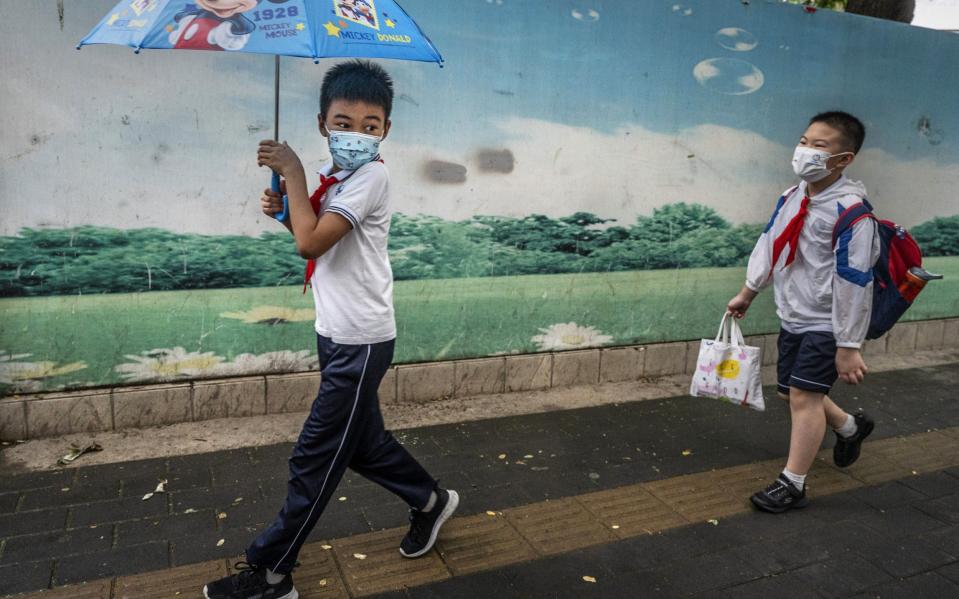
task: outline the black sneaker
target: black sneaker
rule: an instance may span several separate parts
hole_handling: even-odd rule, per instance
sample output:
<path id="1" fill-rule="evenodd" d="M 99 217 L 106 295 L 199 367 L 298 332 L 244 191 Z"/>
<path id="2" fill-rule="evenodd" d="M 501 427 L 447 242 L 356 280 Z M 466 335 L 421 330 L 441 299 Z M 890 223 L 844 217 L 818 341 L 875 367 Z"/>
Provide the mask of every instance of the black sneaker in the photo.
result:
<path id="1" fill-rule="evenodd" d="M 291 575 L 286 575 L 283 580 L 276 584 L 268 584 L 266 577 L 266 569 L 250 565 L 245 562 L 239 562 L 234 565 L 237 573 L 208 584 L 204 586 L 203 591 L 205 599 L 298 599 L 299 595 L 294 587 Z"/>
<path id="2" fill-rule="evenodd" d="M 859 458 L 862 443 L 871 433 L 874 429 L 875 425 L 874 421 L 861 411 L 854 416 L 857 427 L 857 431 L 852 437 L 846 438 L 836 433 L 837 440 L 833 452 L 834 462 L 837 467 L 847 467 L 851 465 Z"/>
<path id="3" fill-rule="evenodd" d="M 781 513 L 791 509 L 805 508 L 809 503 L 804 488 L 801 492 L 787 479 L 782 474 L 776 480 L 763 491 L 755 493 L 751 498 L 753 505 L 760 510 L 772 513 Z"/>
<path id="4" fill-rule="evenodd" d="M 435 543 L 439 531 L 442 526 L 452 515 L 458 507 L 459 499 L 458 495 L 455 491 L 436 488 L 437 500 L 433 508 L 428 513 L 415 509 L 410 509 L 410 528 L 407 534 L 401 542 L 400 553 L 406 558 L 417 558 L 429 552 Z"/>

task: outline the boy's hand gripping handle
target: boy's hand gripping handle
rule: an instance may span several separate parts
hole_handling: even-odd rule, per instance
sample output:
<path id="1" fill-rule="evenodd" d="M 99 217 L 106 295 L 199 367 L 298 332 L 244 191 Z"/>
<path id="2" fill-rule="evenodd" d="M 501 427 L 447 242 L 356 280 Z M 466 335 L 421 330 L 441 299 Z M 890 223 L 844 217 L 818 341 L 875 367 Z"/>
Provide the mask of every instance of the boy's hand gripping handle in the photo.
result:
<path id="1" fill-rule="evenodd" d="M 276 220 L 283 222 L 289 219 L 288 197 L 285 193 L 282 198 L 283 202 L 283 208 L 281 212 L 272 214 Z M 271 187 L 273 191 L 278 193 L 281 191 L 280 180 L 280 175 L 273 170 L 271 182 Z"/>

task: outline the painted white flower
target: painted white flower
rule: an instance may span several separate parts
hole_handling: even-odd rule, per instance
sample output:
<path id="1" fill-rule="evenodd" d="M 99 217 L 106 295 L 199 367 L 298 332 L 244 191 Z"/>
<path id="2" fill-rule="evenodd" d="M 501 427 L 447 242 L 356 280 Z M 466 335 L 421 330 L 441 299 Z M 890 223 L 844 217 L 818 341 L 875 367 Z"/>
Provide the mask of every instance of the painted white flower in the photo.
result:
<path id="1" fill-rule="evenodd" d="M 114 370 L 118 373 L 127 381 L 165 381 L 204 375 L 215 374 L 217 368 L 224 360 L 221 356 L 217 356 L 212 352 L 187 352 L 183 347 L 175 347 L 171 349 L 156 349 L 144 352 L 139 355 L 127 355 L 126 358 L 133 361 L 115 366 Z"/>
<path id="2" fill-rule="evenodd" d="M 316 355 L 308 350 L 294 351 L 284 350 L 264 353 L 258 355 L 246 353 L 236 356 L 233 361 L 221 363 L 215 367 L 215 373 L 219 375 L 239 375 L 251 373 L 278 372 L 299 372 L 317 368 L 318 360 Z"/>
<path id="3" fill-rule="evenodd" d="M 36 391 L 43 387 L 42 380 L 78 371 L 87 368 L 87 364 L 81 361 L 60 365 L 52 361 L 29 362 L 20 360 L 29 357 L 33 354 L 10 354 L 4 351 L 0 351 L 0 384 L 13 385 L 17 391 Z"/>
<path id="4" fill-rule="evenodd" d="M 542 334 L 532 337 L 532 341 L 537 344 L 539 351 L 545 351 L 564 350 L 602 346 L 612 341 L 612 336 L 606 335 L 594 327 L 578 325 L 574 322 L 554 324 L 546 328 L 539 329 Z"/>
<path id="5" fill-rule="evenodd" d="M 311 308 L 302 309 L 274 306 L 258 306 L 247 311 L 225 312 L 220 315 L 225 318 L 236 319 L 248 324 L 267 324 L 271 325 L 295 322 L 307 322 L 315 320 L 315 311 Z"/>

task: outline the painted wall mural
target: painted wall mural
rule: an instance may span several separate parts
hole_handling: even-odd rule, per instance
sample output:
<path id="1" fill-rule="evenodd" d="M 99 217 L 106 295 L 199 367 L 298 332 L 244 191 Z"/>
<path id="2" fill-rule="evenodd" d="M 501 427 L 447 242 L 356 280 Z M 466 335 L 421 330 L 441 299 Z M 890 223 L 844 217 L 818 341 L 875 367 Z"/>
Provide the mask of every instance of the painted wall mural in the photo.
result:
<path id="1" fill-rule="evenodd" d="M 443 52 L 447 66 L 385 62 L 397 82 L 392 132 L 382 149 L 391 172 L 395 210 L 391 243 L 399 333 L 397 363 L 690 339 L 712 334 L 727 299 L 742 285 L 745 261 L 780 192 L 794 183 L 789 159 L 808 118 L 818 111 L 843 108 L 867 124 L 866 145 L 849 175 L 864 182 L 879 213 L 909 227 L 928 255 L 928 267 L 948 277 L 925 290 L 908 319 L 959 316 L 959 70 L 959 35 L 773 2 L 728 0 L 468 0 L 452 3 L 406 0 L 404 5 Z M 61 17 L 56 2 L 1 0 L 0 57 L 3 68 L 0 132 L 0 394 L 314 369 L 311 297 L 301 294 L 303 265 L 286 230 L 259 212 L 258 197 L 269 176 L 254 163 L 257 141 L 272 134 L 272 58 L 219 52 L 133 52 L 119 47 L 73 48 L 114 0 L 67 4 Z M 329 63 L 283 59 L 281 136 L 300 152 L 310 173 L 329 157 L 315 126 L 319 81 Z M 747 334 L 773 332 L 778 325 L 768 295 L 743 323 Z"/>

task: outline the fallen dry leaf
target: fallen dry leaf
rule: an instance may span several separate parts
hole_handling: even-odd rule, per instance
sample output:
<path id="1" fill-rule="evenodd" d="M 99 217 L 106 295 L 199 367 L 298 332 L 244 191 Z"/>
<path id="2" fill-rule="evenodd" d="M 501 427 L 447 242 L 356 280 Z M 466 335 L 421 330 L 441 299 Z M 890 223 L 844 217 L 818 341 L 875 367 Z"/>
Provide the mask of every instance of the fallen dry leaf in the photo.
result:
<path id="1" fill-rule="evenodd" d="M 685 456 L 689 456 L 693 454 L 692 450 L 688 449 L 682 451 L 682 455 Z"/>
<path id="2" fill-rule="evenodd" d="M 320 546 L 322 547 L 321 548 L 325 550 L 331 550 L 332 548 L 332 546 L 328 544 L 324 544 Z"/>
<path id="3" fill-rule="evenodd" d="M 222 546 L 225 542 L 225 539 L 221 539 L 217 542 L 216 546 L 218 547 Z"/>
<path id="4" fill-rule="evenodd" d="M 610 528 L 615 529 L 619 529 L 620 527 L 620 525 L 616 524 L 614 524 L 610 526 L 612 527 Z"/>
<path id="5" fill-rule="evenodd" d="M 327 579 L 324 578 L 319 581 L 318 584 L 320 587 L 324 587 L 328 585 Z"/>
<path id="6" fill-rule="evenodd" d="M 342 502 L 344 501 L 347 501 L 347 497 L 346 496 L 342 496 L 337 499 Z"/>
<path id="7" fill-rule="evenodd" d="M 496 516 L 496 512 L 487 510 L 486 513 L 489 516 L 494 517 Z"/>
<path id="8" fill-rule="evenodd" d="M 359 560 L 364 560 L 368 557 L 367 556 L 366 554 L 359 553 L 355 553 L 354 552 L 353 557 Z"/>
<path id="9" fill-rule="evenodd" d="M 182 513 L 187 514 L 197 513 L 198 510 L 197 510 L 193 508 L 188 508 Z"/>
<path id="10" fill-rule="evenodd" d="M 505 453 L 504 454 L 500 454 L 498 455 L 498 459 L 503 460 L 505 460 L 507 456 Z"/>
<path id="11" fill-rule="evenodd" d="M 532 459 L 535 457 L 531 454 L 527 454 L 523 456 L 525 460 L 526 459 Z"/>
<path id="12" fill-rule="evenodd" d="M 719 522 L 719 520 L 717 519 L 711 519 L 707 520 L 707 522 L 715 526 L 718 526 Z"/>
<path id="13" fill-rule="evenodd" d="M 596 583 L 597 581 L 595 577 L 591 576 L 583 576 L 582 579 L 586 582 L 592 583 Z"/>
<path id="14" fill-rule="evenodd" d="M 217 514 L 217 518 L 220 519 L 225 519 L 228 517 L 226 513 L 225 512 L 221 512 Z"/>

